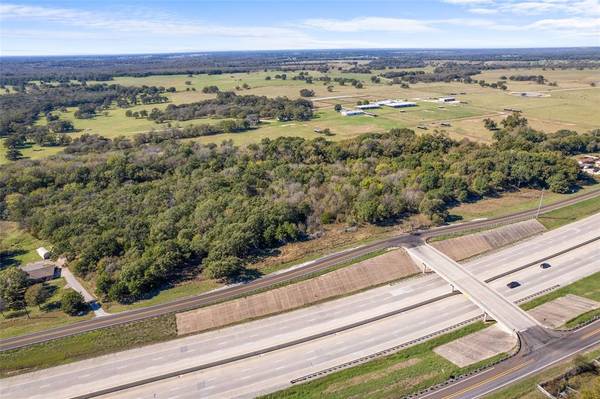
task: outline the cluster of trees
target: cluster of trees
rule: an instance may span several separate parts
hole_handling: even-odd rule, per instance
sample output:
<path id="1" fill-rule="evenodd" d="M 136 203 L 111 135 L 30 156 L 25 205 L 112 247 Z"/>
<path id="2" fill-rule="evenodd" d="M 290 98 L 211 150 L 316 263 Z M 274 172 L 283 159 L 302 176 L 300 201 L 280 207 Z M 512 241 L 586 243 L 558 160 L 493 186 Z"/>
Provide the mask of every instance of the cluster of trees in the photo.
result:
<path id="1" fill-rule="evenodd" d="M 310 75 L 309 72 L 301 71 L 300 70 L 299 74 L 292 77 L 292 80 L 299 80 L 304 81 L 308 84 L 312 84 L 313 83 L 313 79 Z"/>
<path id="2" fill-rule="evenodd" d="M 64 152 L 68 154 L 101 153 L 113 150 L 123 150 L 141 146 L 148 143 L 157 144 L 165 141 L 214 135 L 225 133 L 238 133 L 246 131 L 253 127 L 253 123 L 247 119 L 243 120 L 224 120 L 214 124 L 204 124 L 192 125 L 181 128 L 179 127 L 168 127 L 163 130 L 158 131 L 154 130 L 144 133 L 137 134 L 132 137 L 117 137 L 112 140 L 96 134 L 84 134 L 65 143 L 66 147 Z"/>
<path id="3" fill-rule="evenodd" d="M 480 85 L 482 87 L 487 87 L 497 89 L 506 90 L 509 88 L 508 87 L 505 80 L 500 80 L 496 82 L 489 83 L 482 79 L 478 80 L 474 80 L 467 82 L 470 83 L 476 83 Z"/>
<path id="4" fill-rule="evenodd" d="M 314 90 L 311 90 L 309 89 L 304 88 L 299 91 L 301 97 L 313 97 L 315 94 Z"/>
<path id="5" fill-rule="evenodd" d="M 438 82 L 443 82 L 460 81 L 470 83 L 471 81 L 471 76 L 475 75 L 481 72 L 482 68 L 479 64 L 468 64 L 452 62 L 446 62 L 446 63 L 436 66 L 432 72 L 426 72 L 421 70 L 411 71 L 391 71 L 383 72 L 380 76 L 390 79 L 398 78 L 402 81 L 412 84 L 419 82 L 427 83 Z"/>
<path id="6" fill-rule="evenodd" d="M 353 78 L 340 77 L 336 77 L 332 80 L 336 82 L 341 86 L 343 86 L 348 83 L 352 85 L 354 87 L 359 89 L 364 87 L 363 82 L 357 79 Z"/>
<path id="7" fill-rule="evenodd" d="M 539 84 L 545 84 L 546 80 L 543 75 L 511 75 L 508 79 L 512 81 L 533 81 Z M 503 80 L 506 80 L 506 76 L 500 78 Z"/>
<path id="8" fill-rule="evenodd" d="M 42 310 L 46 310 L 49 308 L 46 303 L 53 294 L 53 288 L 43 283 L 32 284 L 28 278 L 27 273 L 15 266 L 10 266 L 5 269 L 0 271 L 0 313 L 6 310 L 15 311 L 23 311 L 27 312 L 27 307 L 38 307 Z M 64 289 L 60 301 L 60 309 L 67 314 L 74 316 L 86 311 L 88 307 L 81 294 L 71 289 Z"/>
<path id="9" fill-rule="evenodd" d="M 154 109 L 149 113 L 148 118 L 160 123 L 169 120 L 181 121 L 211 116 L 226 118 L 245 118 L 251 115 L 257 115 L 262 118 L 276 118 L 280 120 L 309 120 L 313 115 L 312 102 L 303 99 L 291 100 L 285 97 L 269 98 L 265 96 L 259 96 L 249 95 L 239 96 L 232 92 L 218 92 L 216 98 L 188 104 L 176 105 L 170 104 L 163 110 Z"/>
<path id="10" fill-rule="evenodd" d="M 218 93 L 220 91 L 218 87 L 214 85 L 210 85 L 212 86 L 207 86 L 203 87 L 202 92 L 206 94 L 214 93 Z"/>
<path id="11" fill-rule="evenodd" d="M 565 192 L 575 188 L 579 174 L 578 164 L 565 155 L 600 149 L 600 130 L 580 135 L 565 131 L 549 134 L 534 131 L 521 121 L 509 121 L 495 134 L 496 142 L 491 145 L 455 141 L 440 133 L 417 135 L 408 129 L 396 129 L 384 134 L 369 134 L 345 142 L 331 142 L 324 139 L 278 138 L 238 148 L 228 141 L 219 146 L 169 140 L 158 145 L 150 135 L 123 151 L 23 162 L 4 167 L 0 172 L 0 214 L 25 226 L 35 235 L 51 242 L 56 252 L 68 256 L 75 272 L 88 279 L 95 279 L 99 294 L 118 301 L 128 301 L 140 298 L 191 272 L 202 272 L 213 278 L 234 278 L 245 272 L 244 264 L 249 258 L 287 242 L 305 239 L 328 223 L 389 223 L 420 212 L 438 224 L 447 218 L 449 206 L 514 187 L 545 187 L 557 192 Z M 124 142 L 107 140 L 104 145 L 115 149 Z"/>
<path id="12" fill-rule="evenodd" d="M 77 106 L 76 117 L 81 118 L 93 117 L 98 111 L 110 107 L 112 103 L 116 102 L 118 106 L 127 107 L 141 103 L 164 102 L 167 98 L 159 94 L 168 91 L 163 87 L 146 86 L 138 87 L 128 87 L 112 84 L 101 84 L 87 85 L 66 83 L 57 86 L 51 85 L 40 85 L 34 84 L 28 85 L 26 91 L 0 96 L 0 136 L 21 135 L 26 136 L 40 115 L 46 115 L 55 110 L 63 110 L 67 107 Z"/>

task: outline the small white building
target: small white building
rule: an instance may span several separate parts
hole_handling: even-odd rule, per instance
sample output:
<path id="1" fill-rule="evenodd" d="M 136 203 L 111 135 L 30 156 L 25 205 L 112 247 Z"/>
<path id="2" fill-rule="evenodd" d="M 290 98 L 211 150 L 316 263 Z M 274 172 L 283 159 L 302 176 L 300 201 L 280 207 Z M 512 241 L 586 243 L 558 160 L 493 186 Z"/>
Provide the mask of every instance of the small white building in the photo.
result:
<path id="1" fill-rule="evenodd" d="M 44 260 L 48 259 L 51 257 L 51 253 L 47 249 L 43 247 L 40 247 L 36 249 L 36 251 L 40 257 Z"/>
<path id="2" fill-rule="evenodd" d="M 343 109 L 340 113 L 344 116 L 349 116 L 360 115 L 365 114 L 365 112 L 359 109 L 355 109 L 351 110 Z"/>
<path id="3" fill-rule="evenodd" d="M 359 109 L 363 110 L 366 109 L 374 109 L 381 108 L 381 106 L 377 103 L 368 103 L 370 104 L 357 105 L 356 108 Z"/>
<path id="4" fill-rule="evenodd" d="M 454 104 L 460 103 L 461 102 L 454 97 L 439 97 L 437 101 L 441 103 Z"/>
<path id="5" fill-rule="evenodd" d="M 385 100 L 378 102 L 379 105 L 383 105 L 395 108 L 413 107 L 418 105 L 416 102 L 405 101 L 397 100 Z"/>

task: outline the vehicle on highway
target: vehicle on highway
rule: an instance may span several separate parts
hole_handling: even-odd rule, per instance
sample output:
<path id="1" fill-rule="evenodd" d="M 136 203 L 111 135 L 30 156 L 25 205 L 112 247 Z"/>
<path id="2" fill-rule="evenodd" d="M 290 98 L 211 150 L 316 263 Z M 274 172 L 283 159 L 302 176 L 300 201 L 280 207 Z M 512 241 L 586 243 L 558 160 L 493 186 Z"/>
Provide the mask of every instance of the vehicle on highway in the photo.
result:
<path id="1" fill-rule="evenodd" d="M 511 282 L 507 284 L 507 287 L 511 289 L 518 288 L 516 287 L 522 286 L 520 285 L 522 284 L 517 281 L 511 281 Z"/>
<path id="2" fill-rule="evenodd" d="M 540 266 L 541 269 L 547 269 L 551 267 L 552 266 L 548 263 L 544 262 L 545 263 L 541 263 Z"/>

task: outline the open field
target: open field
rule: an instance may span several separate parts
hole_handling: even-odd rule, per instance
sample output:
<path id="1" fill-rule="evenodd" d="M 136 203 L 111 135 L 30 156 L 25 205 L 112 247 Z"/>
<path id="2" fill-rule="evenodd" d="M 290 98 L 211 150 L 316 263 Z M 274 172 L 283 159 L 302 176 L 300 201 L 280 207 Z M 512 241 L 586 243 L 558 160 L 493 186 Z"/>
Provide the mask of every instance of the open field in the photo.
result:
<path id="1" fill-rule="evenodd" d="M 585 131 L 600 127 L 600 114 L 594 108 L 600 101 L 600 87 L 592 87 L 589 83 L 600 82 L 600 72 L 596 70 L 566 70 L 509 69 L 487 71 L 473 78 L 494 82 L 502 75 L 542 74 L 550 81 L 559 83 L 557 87 L 528 82 L 508 81 L 508 91 L 455 82 L 416 83 L 404 89 L 397 85 L 389 85 L 389 79 L 382 78 L 380 83 L 371 82 L 370 77 L 382 71 L 375 71 L 371 74 L 329 72 L 327 76 L 353 78 L 363 81 L 364 88 L 358 89 L 349 84 L 330 83 L 333 87 L 331 92 L 327 90 L 327 84 L 315 80 L 313 84 L 291 79 L 298 72 L 287 72 L 288 80 L 273 79 L 279 71 L 208 75 L 163 75 L 143 77 L 117 77 L 111 82 L 128 86 L 153 85 L 176 88 L 178 92 L 166 94 L 173 104 L 182 104 L 204 100 L 215 96 L 201 91 L 204 86 L 215 85 L 222 90 L 233 90 L 240 95 L 251 94 L 271 97 L 284 96 L 298 98 L 300 89 L 309 88 L 316 93 L 312 99 L 316 108 L 315 118 L 305 122 L 289 122 L 267 121 L 258 128 L 247 132 L 200 137 L 194 140 L 204 143 L 217 143 L 231 139 L 236 144 L 241 145 L 282 136 L 297 136 L 309 139 L 321 136 L 313 130 L 329 128 L 334 134 L 330 139 L 342 140 L 365 133 L 386 131 L 392 128 L 409 128 L 426 127 L 428 131 L 443 130 L 455 139 L 465 138 L 481 142 L 491 142 L 492 134 L 483 127 L 483 119 L 490 118 L 498 122 L 509 113 L 505 109 L 521 109 L 533 128 L 548 131 L 563 129 Z M 54 112 L 62 118 L 72 121 L 78 132 L 69 134 L 74 137 L 84 133 L 99 134 L 108 137 L 126 136 L 166 127 L 168 123 L 160 124 L 141 118 L 125 117 L 126 110 L 114 106 L 103 114 L 91 119 L 76 119 L 73 115 L 75 108 L 70 108 L 64 113 Z M 412 100 L 418 102 L 418 107 L 402 109 L 383 108 L 370 111 L 374 116 L 362 115 L 346 117 L 333 111 L 335 103 L 351 109 L 359 101 L 376 101 L 388 98 Z M 60 147 L 39 147 L 35 145 L 22 151 L 25 158 L 37 159 L 60 152 Z M 216 123 L 219 119 L 202 118 L 183 122 L 171 121 L 172 126 L 182 126 L 195 124 Z M 455 94 L 462 104 L 439 104 L 429 99 Z M 131 111 L 162 109 L 169 104 L 151 104 L 132 107 Z M 524 97 L 510 94 L 517 91 L 543 92 L 544 97 Z M 322 73 L 310 71 L 310 76 L 317 79 Z M 235 90 L 245 84 L 249 85 L 248 89 Z M 45 119 L 40 117 L 39 124 L 46 124 Z M 7 162 L 1 154 L 0 164 Z M 427 130 L 417 129 L 421 133 Z M 271 75 L 271 80 L 264 79 Z"/>
<path id="2" fill-rule="evenodd" d="M 30 234 L 18 227 L 17 223 L 6 221 L 0 221 L 0 252 L 2 255 L 0 259 L 0 270 L 8 266 L 26 264 L 31 262 L 41 260 L 36 251 L 37 247 L 44 246 L 50 250 L 50 246 L 46 243 L 37 239 Z"/>
<path id="3" fill-rule="evenodd" d="M 145 320 L 137 323 L 102 329 L 83 334 L 59 339 L 14 350 L 0 352 L 0 377 L 4 377 L 54 366 L 121 350 L 129 349 L 146 344 L 159 342 L 176 336 L 174 315 L 167 315 L 161 317 Z"/>
<path id="4" fill-rule="evenodd" d="M 566 224 L 574 222 L 592 214 L 600 212 L 600 197 L 592 198 L 574 205 L 556 210 L 540 216 L 539 221 L 548 229 L 552 229 L 557 228 Z"/>

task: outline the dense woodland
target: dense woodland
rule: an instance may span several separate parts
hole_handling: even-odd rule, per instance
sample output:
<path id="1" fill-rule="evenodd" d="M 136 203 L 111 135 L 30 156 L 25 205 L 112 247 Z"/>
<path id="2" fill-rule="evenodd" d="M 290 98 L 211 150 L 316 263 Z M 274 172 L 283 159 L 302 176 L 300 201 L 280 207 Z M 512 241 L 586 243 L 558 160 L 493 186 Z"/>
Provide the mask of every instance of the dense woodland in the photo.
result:
<path id="1" fill-rule="evenodd" d="M 448 216 L 448 207 L 461 201 L 471 201 L 501 191 L 521 187 L 544 187 L 556 192 L 567 192 L 576 189 L 580 177 L 578 164 L 566 155 L 600 150 L 600 130 L 584 134 L 567 131 L 546 134 L 529 129 L 524 118 L 515 115 L 494 132 L 495 144 L 489 145 L 453 140 L 441 133 L 418 135 L 408 129 L 396 129 L 384 134 L 371 134 L 343 142 L 330 142 L 323 139 L 279 138 L 237 149 L 228 141 L 219 146 L 169 140 L 154 145 L 153 140 L 123 141 L 86 136 L 89 145 L 104 143 L 88 155 L 65 155 L 38 161 L 19 161 L 0 169 L 0 213 L 3 218 L 17 221 L 35 235 L 52 243 L 56 253 L 68 255 L 76 274 L 95 281 L 100 296 L 123 302 L 135 300 L 191 273 L 203 273 L 209 277 L 231 279 L 245 275 L 244 263 L 286 242 L 309 239 L 328 223 L 394 223 L 413 214 L 422 213 L 436 223 L 442 223 Z"/>

